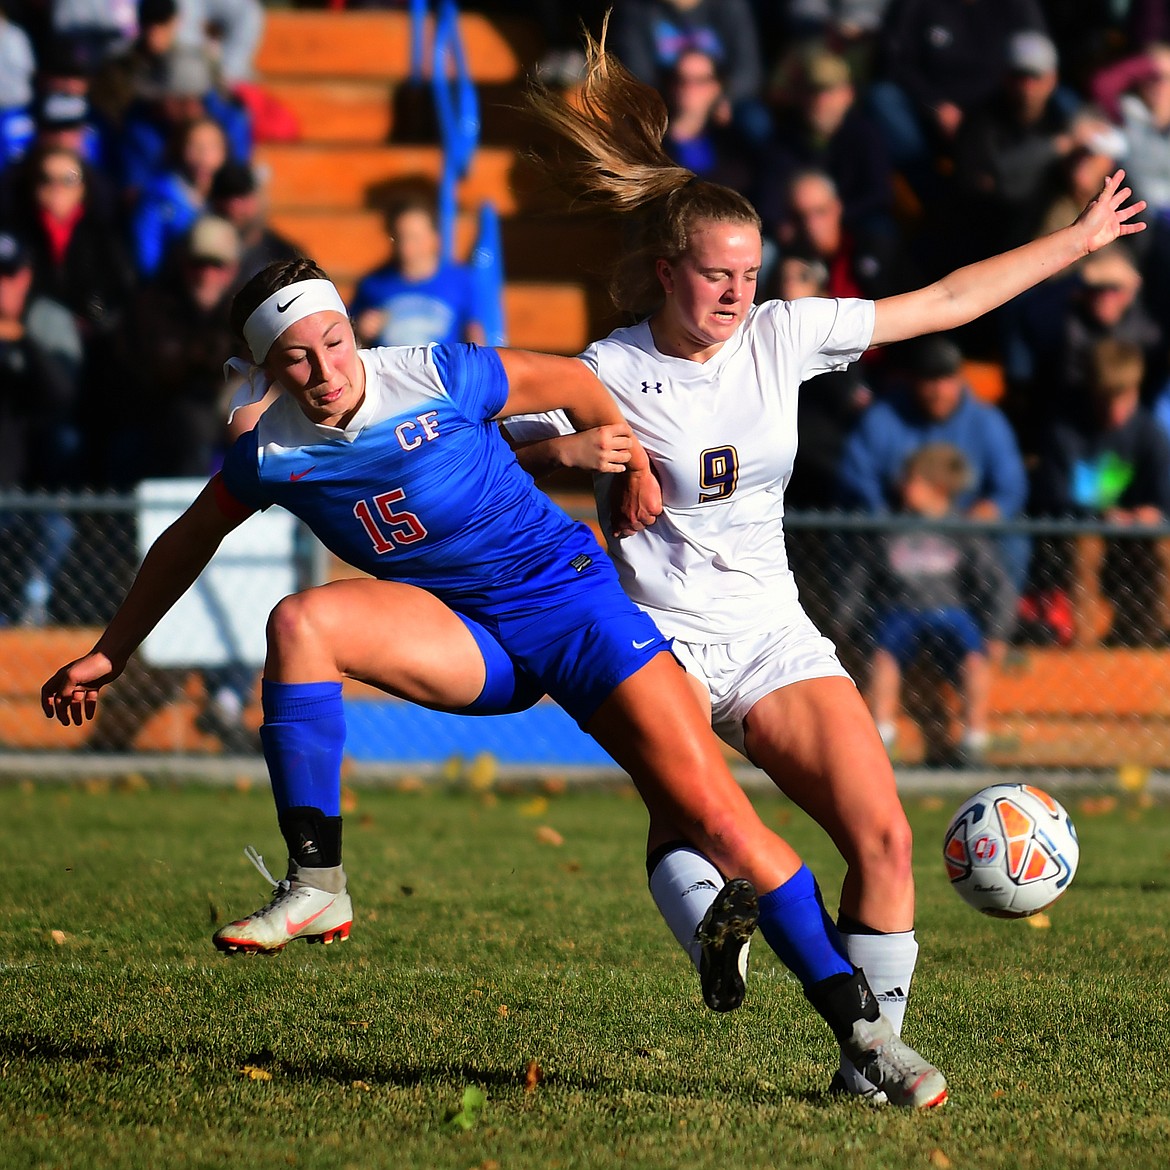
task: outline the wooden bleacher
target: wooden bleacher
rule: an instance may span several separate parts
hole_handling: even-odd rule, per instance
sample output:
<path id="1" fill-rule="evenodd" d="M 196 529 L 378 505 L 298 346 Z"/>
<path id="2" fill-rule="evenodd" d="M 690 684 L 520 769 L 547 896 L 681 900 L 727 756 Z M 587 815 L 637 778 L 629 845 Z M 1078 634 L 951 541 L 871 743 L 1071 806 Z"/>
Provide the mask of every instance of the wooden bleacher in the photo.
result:
<path id="1" fill-rule="evenodd" d="M 1015 651 L 992 685 L 992 748 L 988 762 L 1000 766 L 1077 769 L 1135 766 L 1170 769 L 1170 655 L 1156 650 L 1120 649 L 1039 648 Z M 0 750 L 69 750 L 84 744 L 93 733 L 93 724 L 66 728 L 44 718 L 39 705 L 39 686 L 62 663 L 83 653 L 97 639 L 97 629 L 2 629 L 0 637 Z M 218 752 L 218 741 L 197 731 L 194 720 L 204 698 L 196 674 L 187 679 L 177 700 L 151 715 L 134 740 L 134 748 L 146 751 Z M 918 728 L 905 720 L 900 733 L 901 762 L 918 763 L 922 747 Z M 365 696 L 369 690 L 354 684 L 346 693 Z M 255 707 L 248 713 L 255 724 L 260 718 Z"/>
<path id="2" fill-rule="evenodd" d="M 328 270 L 345 296 L 350 294 L 358 277 L 385 261 L 390 251 L 382 213 L 389 185 L 418 175 L 437 180 L 443 160 L 439 146 L 396 142 L 395 95 L 409 80 L 409 16 L 402 12 L 324 12 L 272 10 L 256 65 L 262 84 L 297 113 L 303 136 L 297 143 L 260 145 L 256 161 L 269 172 L 270 222 Z M 612 236 L 596 225 L 548 213 L 547 202 L 525 181 L 523 155 L 534 130 L 518 110 L 526 71 L 541 50 L 534 27 L 523 20 L 503 21 L 468 12 L 460 19 L 467 61 L 480 92 L 482 122 L 490 141 L 479 148 L 458 193 L 462 212 L 456 235 L 456 255 L 466 259 L 473 239 L 475 210 L 482 201 L 490 201 L 500 214 L 503 257 L 507 283 L 503 299 L 509 344 L 561 353 L 577 353 L 596 331 L 605 305 L 596 279 L 581 281 L 591 261 L 603 253 Z"/>

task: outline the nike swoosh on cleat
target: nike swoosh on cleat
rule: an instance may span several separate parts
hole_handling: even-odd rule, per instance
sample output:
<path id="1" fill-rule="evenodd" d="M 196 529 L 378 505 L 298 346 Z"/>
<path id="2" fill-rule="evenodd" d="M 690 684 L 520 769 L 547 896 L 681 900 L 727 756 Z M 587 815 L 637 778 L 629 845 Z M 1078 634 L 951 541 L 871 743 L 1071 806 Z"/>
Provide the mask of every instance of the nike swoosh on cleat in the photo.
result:
<path id="1" fill-rule="evenodd" d="M 278 313 L 282 314 L 297 300 L 305 294 L 298 294 L 282 305 L 278 303 L 276 307 Z"/>
<path id="2" fill-rule="evenodd" d="M 315 469 L 315 465 L 310 466 L 312 467 L 300 472 L 289 473 L 289 482 L 296 482 L 302 479 Z"/>
<path id="3" fill-rule="evenodd" d="M 287 931 L 290 935 L 294 935 L 313 922 L 328 910 L 333 904 L 332 900 L 328 905 L 323 908 L 299 923 L 294 922 L 290 917 L 286 915 L 286 927 Z"/>

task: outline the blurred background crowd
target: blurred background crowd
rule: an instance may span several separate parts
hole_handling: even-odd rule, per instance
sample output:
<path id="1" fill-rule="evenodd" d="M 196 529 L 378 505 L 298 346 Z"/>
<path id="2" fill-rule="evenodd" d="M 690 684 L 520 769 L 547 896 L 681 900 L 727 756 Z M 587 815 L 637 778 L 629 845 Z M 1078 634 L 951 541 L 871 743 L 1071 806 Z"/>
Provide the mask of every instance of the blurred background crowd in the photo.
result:
<path id="1" fill-rule="evenodd" d="M 789 510 L 915 511 L 907 490 L 910 461 L 923 447 L 947 445 L 962 458 L 939 473 L 945 513 L 991 522 L 1026 516 L 1103 519 L 1118 527 L 1159 525 L 1170 513 L 1170 7 L 1165 0 L 613 0 L 609 46 L 634 73 L 659 89 L 669 109 L 668 152 L 689 169 L 748 194 L 764 219 L 765 257 L 758 296 L 886 296 L 923 284 L 960 265 L 1069 223 L 1117 166 L 1124 166 L 1137 196 L 1148 201 L 1147 232 L 1110 248 L 958 334 L 869 354 L 847 372 L 822 376 L 801 395 L 801 450 L 788 499 Z M 231 295 L 266 262 L 298 251 L 266 224 L 263 168 L 252 165 L 255 142 L 296 140 L 296 119 L 252 76 L 266 5 L 251 0 L 3 0 L 0 20 L 0 490 L 128 490 L 145 477 L 208 475 L 225 447 L 223 361 L 234 349 L 226 323 Z M 373 256 L 351 304 L 360 337 L 372 345 L 483 338 L 464 269 L 441 259 L 434 202 L 416 193 L 388 211 L 393 257 Z M 991 545 L 1003 575 L 997 632 L 1067 641 L 1068 549 L 1001 533 Z M 1127 582 L 1108 637 L 1120 644 L 1159 644 L 1167 634 L 1162 542 L 1154 527 L 1148 539 L 1105 542 L 1098 572 Z M 461 6 L 534 21 L 546 47 L 532 72 L 548 85 L 570 89 L 581 76 L 580 25 L 599 33 L 606 3 L 504 0 Z M 63 515 L 1 520 L 9 547 L 36 549 L 0 602 L 0 622 L 36 624 L 73 537 Z M 309 7 L 351 9 L 407 5 L 329 0 Z M 823 541 L 803 551 L 810 567 L 824 554 Z"/>

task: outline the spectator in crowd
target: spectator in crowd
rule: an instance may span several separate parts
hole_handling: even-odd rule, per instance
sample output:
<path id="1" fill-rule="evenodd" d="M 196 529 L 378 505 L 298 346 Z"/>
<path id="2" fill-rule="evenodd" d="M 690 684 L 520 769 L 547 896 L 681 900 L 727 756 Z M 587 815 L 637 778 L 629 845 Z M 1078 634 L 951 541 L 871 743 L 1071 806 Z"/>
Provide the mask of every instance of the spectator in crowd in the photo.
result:
<path id="1" fill-rule="evenodd" d="M 798 431 L 800 438 L 791 479 L 785 491 L 785 506 L 798 510 L 831 510 L 840 506 L 839 485 L 840 465 L 845 442 L 874 398 L 859 363 L 855 363 L 846 368 L 821 374 L 802 384 L 798 400 Z M 823 261 L 814 256 L 789 251 L 779 261 L 777 294 L 783 300 L 828 296 L 828 271 Z M 800 535 L 794 531 L 789 537 L 790 541 Z"/>
<path id="2" fill-rule="evenodd" d="M 854 363 L 845 368 L 817 375 L 802 384 L 797 400 L 797 431 L 800 436 L 791 477 L 785 490 L 785 510 L 830 511 L 839 507 L 838 475 L 844 443 L 873 398 L 861 363 Z M 792 527 L 786 532 L 785 542 L 804 608 L 819 629 L 828 628 L 833 619 L 830 603 L 844 544 L 830 529 Z M 827 296 L 828 269 L 819 258 L 790 251 L 779 260 L 777 295 L 784 300 Z"/>
<path id="3" fill-rule="evenodd" d="M 1155 44 L 1147 47 L 1141 55 L 1127 58 L 1097 73 L 1092 81 L 1092 96 L 1100 106 L 1117 117 L 1127 142 L 1125 162 L 1128 176 L 1137 195 L 1145 199 L 1155 214 L 1170 213 L 1170 44 Z"/>
<path id="4" fill-rule="evenodd" d="M 959 513 L 979 522 L 1020 517 L 1027 499 L 1027 478 L 1021 454 L 1009 422 L 996 406 L 979 401 L 964 382 L 962 370 L 963 354 L 953 340 L 943 335 L 930 335 L 908 344 L 896 361 L 910 380 L 907 388 L 870 406 L 845 444 L 840 469 L 840 489 L 842 506 L 878 515 L 895 510 L 899 504 L 902 476 L 908 456 L 927 443 L 947 442 L 961 451 L 970 468 L 970 479 L 952 502 Z M 1023 536 L 1000 537 L 999 547 L 1009 575 L 1018 588 L 1027 572 L 1028 542 Z"/>
<path id="5" fill-rule="evenodd" d="M 964 116 L 989 98 L 998 86 L 1007 67 L 1009 41 L 1013 34 L 1024 30 L 1047 31 L 1038 0 L 895 0 L 887 16 L 883 38 L 883 64 L 880 76 L 869 89 L 868 97 L 872 110 L 884 130 L 895 167 L 901 171 L 921 199 L 928 202 L 938 191 L 937 159 L 950 153 Z"/>
<path id="6" fill-rule="evenodd" d="M 1008 69 L 1000 86 L 987 102 L 971 110 L 954 139 L 954 195 L 948 202 L 953 224 L 948 236 L 955 248 L 946 268 L 1017 246 L 1034 237 L 1045 210 L 1054 195 L 1060 163 L 1074 148 L 1067 105 L 1057 98 L 1058 65 L 1056 47 L 1048 37 L 1034 30 L 1015 33 L 1008 42 Z"/>
<path id="7" fill-rule="evenodd" d="M 844 220 L 844 206 L 833 179 L 823 171 L 808 170 L 795 173 L 788 187 L 786 215 L 774 229 L 782 253 L 794 250 L 820 259 L 828 269 L 827 295 L 834 297 L 852 297 L 881 298 L 916 287 L 919 282 L 894 239 L 888 235 L 847 227 Z"/>
<path id="8" fill-rule="evenodd" d="M 390 262 L 364 277 L 357 285 L 351 309 L 359 342 L 370 345 L 421 345 L 433 342 L 484 341 L 483 327 L 477 319 L 474 284 L 471 273 L 466 267 L 443 259 L 436 207 L 432 196 L 421 194 L 402 198 L 391 207 L 387 222 L 394 251 Z"/>
<path id="9" fill-rule="evenodd" d="M 229 222 L 215 216 L 198 216 L 181 244 L 180 262 L 154 282 L 140 287 L 119 337 L 120 366 L 126 416 L 137 418 L 141 431 L 133 440 L 133 481 L 152 476 L 207 476 L 222 456 L 225 434 L 223 355 L 233 350 L 227 316 L 240 256 L 239 236 Z"/>
<path id="10" fill-rule="evenodd" d="M 685 49 L 666 72 L 663 86 L 669 117 L 664 147 L 672 158 L 701 177 L 727 186 L 746 194 L 753 186 L 753 165 L 740 137 L 730 126 L 730 111 L 716 59 L 702 49 Z"/>
<path id="11" fill-rule="evenodd" d="M 614 8 L 610 40 L 616 56 L 639 80 L 656 87 L 685 49 L 701 49 L 717 62 L 725 82 L 736 128 L 747 140 L 758 143 L 766 139 L 770 123 L 761 98 L 763 69 L 752 12 L 747 0 L 626 0 Z"/>
<path id="12" fill-rule="evenodd" d="M 781 203 L 794 174 L 819 169 L 832 178 L 847 229 L 892 235 L 893 178 L 885 142 L 869 116 L 858 105 L 849 65 L 845 59 L 820 47 L 793 53 L 782 63 L 772 87 L 775 129 L 763 161 L 756 205 L 766 223 L 779 221 L 785 212 Z"/>
<path id="13" fill-rule="evenodd" d="M 1128 341 L 1105 337 L 1090 350 L 1088 394 L 1076 413 L 1049 423 L 1035 479 L 1034 507 L 1041 515 L 1100 520 L 1135 528 L 1162 523 L 1170 513 L 1170 441 L 1140 401 L 1145 366 L 1141 347 Z M 1113 619 L 1108 641 L 1118 645 L 1160 644 L 1165 638 L 1163 597 L 1167 572 L 1165 543 L 1146 537 L 1111 538 L 1101 546 L 1083 546 L 1081 553 L 1095 562 L 1082 569 L 1099 572 L 1101 589 L 1113 604 Z M 1071 550 L 1063 543 L 1051 549 L 1052 562 L 1043 564 L 1049 582 L 1067 586 Z"/>
<path id="14" fill-rule="evenodd" d="M 259 0 L 178 0 L 179 18 L 177 37 L 179 43 L 202 49 L 210 49 L 217 62 L 219 75 L 224 85 L 229 88 L 252 78 L 253 62 L 263 32 L 265 11 Z"/>
<path id="15" fill-rule="evenodd" d="M 227 143 L 220 124 L 206 114 L 181 127 L 174 145 L 175 162 L 172 168 L 156 178 L 146 187 L 134 212 L 132 225 L 133 255 L 136 268 L 143 277 L 149 278 L 158 272 L 171 248 L 207 208 L 214 178 L 227 159 Z"/>
<path id="16" fill-rule="evenodd" d="M 987 747 L 991 664 L 1001 659 L 1014 620 L 1016 592 L 987 539 L 970 533 L 916 527 L 877 535 L 863 543 L 847 569 L 840 590 L 840 628 L 847 638 L 860 627 L 874 646 L 866 694 L 882 740 L 892 755 L 895 744 L 903 673 L 924 651 L 944 674 L 957 680 L 962 706 L 963 730 L 952 762 L 963 767 L 981 764 Z M 898 512 L 927 521 L 955 515 L 958 499 L 967 493 L 971 470 L 961 451 L 948 443 L 932 442 L 911 453 L 897 479 Z"/>
<path id="17" fill-rule="evenodd" d="M 116 325 L 129 298 L 133 281 L 132 269 L 111 218 L 91 200 L 89 186 L 96 174 L 75 151 L 66 147 L 49 147 L 35 151 L 28 159 L 27 187 L 18 193 L 14 216 L 28 242 L 32 259 L 35 293 L 55 300 L 71 310 L 87 343 L 106 338 Z"/>
<path id="18" fill-rule="evenodd" d="M 217 86 L 211 63 L 205 53 L 176 44 L 162 59 L 160 75 L 152 81 L 144 81 L 138 97 L 129 104 L 115 133 L 120 153 L 120 181 L 131 202 L 155 179 L 166 170 L 175 136 L 193 121 L 207 116 L 217 122 L 225 136 L 228 156 L 238 161 L 249 161 L 251 154 L 251 133 L 247 112 L 240 103 Z"/>
<path id="19" fill-rule="evenodd" d="M 1026 451 L 1034 452 L 1049 418 L 1081 409 L 1091 368 L 1091 351 L 1098 341 L 1109 338 L 1136 343 L 1145 356 L 1149 382 L 1155 386 L 1164 367 L 1165 333 L 1141 302 L 1142 277 L 1129 250 L 1117 243 L 1086 259 L 1072 276 L 1042 285 L 1020 299 L 1006 315 L 1005 365 L 1014 403 L 1012 416 Z"/>
<path id="20" fill-rule="evenodd" d="M 67 310 L 32 294 L 33 272 L 25 242 L 10 232 L 0 232 L 0 488 L 7 490 L 58 490 L 77 485 L 73 478 L 80 439 L 75 417 L 78 389 L 77 339 L 68 340 L 73 325 Z M 71 519 L 59 512 L 0 514 L 0 624 L 42 625 L 46 620 L 56 580 L 75 534 Z"/>
<path id="21" fill-rule="evenodd" d="M 135 0 L 49 0 L 51 36 L 57 44 L 67 44 L 75 58 L 92 70 L 122 51 L 132 43 L 137 28 L 137 14 Z"/>
<path id="22" fill-rule="evenodd" d="M 857 79 L 863 84 L 869 82 L 879 42 L 879 38 L 890 0 L 790 0 L 778 5 L 766 0 L 756 0 L 757 10 L 782 9 L 782 14 L 771 43 L 783 40 L 795 45 L 831 45 L 848 59 Z M 767 16 L 759 14 L 761 27 L 770 31 L 772 26 Z"/>
<path id="23" fill-rule="evenodd" d="M 33 134 L 33 124 L 30 112 L 36 63 L 31 42 L 23 28 L 11 21 L 0 6 L 0 169 L 9 164 L 25 151 Z"/>
<path id="24" fill-rule="evenodd" d="M 228 160 L 215 174 L 210 188 L 209 199 L 211 211 L 231 223 L 239 234 L 241 247 L 236 286 L 240 287 L 270 262 L 295 258 L 301 255 L 301 249 L 269 226 L 264 196 L 254 167 L 249 164 Z"/>
<path id="25" fill-rule="evenodd" d="M 134 103 L 155 100 L 165 78 L 169 56 L 176 43 L 179 25 L 177 0 L 138 0 L 138 35 L 125 50 L 106 61 L 94 73 L 91 88 L 91 99 L 96 109 L 109 127 L 120 127 L 127 113 Z"/>
<path id="26" fill-rule="evenodd" d="M 1141 268 L 1146 279 L 1145 298 L 1160 320 L 1170 319 L 1170 43 L 1152 43 L 1140 55 L 1128 57 L 1095 75 L 1091 89 L 1096 100 L 1119 121 L 1126 143 L 1124 162 L 1134 189 L 1150 205 L 1150 229 L 1139 253 Z"/>

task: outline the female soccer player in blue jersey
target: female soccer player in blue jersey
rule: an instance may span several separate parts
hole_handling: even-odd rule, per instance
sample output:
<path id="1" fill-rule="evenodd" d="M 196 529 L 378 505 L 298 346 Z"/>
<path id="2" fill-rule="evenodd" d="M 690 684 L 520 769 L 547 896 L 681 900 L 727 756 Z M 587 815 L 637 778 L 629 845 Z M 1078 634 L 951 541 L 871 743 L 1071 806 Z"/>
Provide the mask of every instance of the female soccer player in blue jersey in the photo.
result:
<path id="1" fill-rule="evenodd" d="M 863 973 L 849 962 L 810 873 L 787 843 L 765 828 L 731 775 L 698 702 L 654 623 L 624 595 L 610 562 L 585 526 L 572 521 L 537 489 L 499 434 L 495 419 L 562 407 L 578 429 L 625 423 L 600 381 L 575 359 L 465 345 L 359 350 L 338 291 L 310 260 L 269 265 L 238 293 L 232 319 L 251 352 L 253 382 L 283 391 L 230 451 L 221 472 L 149 551 L 124 602 L 91 652 L 60 669 L 41 689 L 44 712 L 66 724 L 93 717 L 101 687 L 119 675 L 131 653 L 204 568 L 222 539 L 252 512 L 279 503 L 301 518 L 334 553 L 371 576 L 313 587 L 278 603 L 269 620 L 261 734 L 289 859 L 288 875 L 263 909 L 218 931 L 214 941 L 223 950 L 275 951 L 296 937 L 321 942 L 348 936 L 352 913 L 341 862 L 340 770 L 344 733 L 342 678 L 356 678 L 427 706 L 475 714 L 516 710 L 548 692 L 630 773 L 656 824 L 694 843 L 732 880 L 713 906 L 703 933 L 716 960 L 727 934 L 758 926 L 862 1070 L 902 1106 L 926 1107 L 946 1099 L 943 1075 L 901 1042 L 878 1007 Z M 645 512 L 622 518 L 629 527 L 646 522 L 657 505 L 647 457 L 631 434 L 623 474 L 647 480 Z"/>

